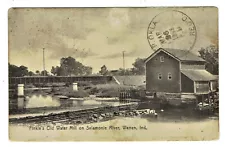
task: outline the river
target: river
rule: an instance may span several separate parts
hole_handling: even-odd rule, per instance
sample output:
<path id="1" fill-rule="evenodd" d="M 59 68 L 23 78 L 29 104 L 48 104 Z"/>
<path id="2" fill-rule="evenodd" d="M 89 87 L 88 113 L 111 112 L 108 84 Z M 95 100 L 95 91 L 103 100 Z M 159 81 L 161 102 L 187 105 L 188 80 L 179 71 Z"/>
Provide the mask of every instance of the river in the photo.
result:
<path id="1" fill-rule="evenodd" d="M 86 98 L 78 98 L 68 99 L 68 98 L 50 95 L 37 94 L 34 94 L 20 98 L 16 97 L 12 98 L 9 99 L 9 114 L 11 118 L 14 115 L 23 115 L 29 116 L 33 114 L 40 115 L 38 114 L 48 113 L 52 113 L 66 111 L 70 111 L 90 108 L 103 106 L 106 105 L 110 106 L 119 105 L 120 103 L 118 99 L 116 98 L 103 98 L 101 99 L 88 97 Z M 188 106 L 183 108 L 171 107 L 164 107 L 157 103 L 153 103 L 147 102 L 138 106 L 138 109 L 155 109 L 158 114 L 158 118 L 157 121 L 188 121 L 199 120 L 212 117 L 217 117 L 216 115 L 210 112 L 201 112 L 197 111 L 192 107 Z"/>

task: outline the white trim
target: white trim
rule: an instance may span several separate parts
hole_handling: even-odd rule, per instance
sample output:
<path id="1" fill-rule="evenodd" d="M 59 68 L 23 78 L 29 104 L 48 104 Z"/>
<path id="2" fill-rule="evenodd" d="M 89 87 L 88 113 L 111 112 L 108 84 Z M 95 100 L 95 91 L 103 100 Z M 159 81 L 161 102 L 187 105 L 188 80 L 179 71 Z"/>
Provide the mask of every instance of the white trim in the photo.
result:
<path id="1" fill-rule="evenodd" d="M 164 56 L 160 56 L 160 62 L 164 62 Z"/>
<path id="2" fill-rule="evenodd" d="M 213 89 L 213 84 L 216 84 L 213 82 L 217 82 L 215 81 L 211 80 L 213 81 L 209 81 L 210 85 L 210 90 L 212 91 L 216 91 L 216 89 Z"/>
<path id="3" fill-rule="evenodd" d="M 170 80 L 172 80 L 172 73 L 170 71 L 167 75 L 167 79 Z M 170 78 L 169 79 L 169 77 L 170 77 Z"/>
<path id="4" fill-rule="evenodd" d="M 114 77 L 116 76 L 112 76 L 114 80 L 115 80 L 117 84 L 121 85 L 121 83 Z"/>
<path id="5" fill-rule="evenodd" d="M 162 51 L 173 58 L 180 62 L 180 59 L 176 57 L 162 48 L 159 48 L 159 49 L 149 56 L 145 62 L 146 63 L 154 57 L 160 52 Z"/>
<path id="6" fill-rule="evenodd" d="M 194 84 L 194 92 L 196 95 L 196 82 L 194 81 L 193 80 Z"/>

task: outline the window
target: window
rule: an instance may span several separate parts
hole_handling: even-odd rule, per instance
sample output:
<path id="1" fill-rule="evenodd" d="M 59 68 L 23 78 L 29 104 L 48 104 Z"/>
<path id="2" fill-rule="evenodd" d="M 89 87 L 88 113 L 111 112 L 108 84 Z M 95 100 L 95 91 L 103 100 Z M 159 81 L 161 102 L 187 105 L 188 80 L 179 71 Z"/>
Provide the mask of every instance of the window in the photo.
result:
<path id="1" fill-rule="evenodd" d="M 161 80 L 162 78 L 162 74 L 160 72 L 158 75 L 158 79 Z"/>
<path id="2" fill-rule="evenodd" d="M 168 80 L 172 80 L 172 74 L 170 73 L 168 73 Z"/>
<path id="3" fill-rule="evenodd" d="M 160 62 L 164 62 L 164 56 L 160 56 Z"/>

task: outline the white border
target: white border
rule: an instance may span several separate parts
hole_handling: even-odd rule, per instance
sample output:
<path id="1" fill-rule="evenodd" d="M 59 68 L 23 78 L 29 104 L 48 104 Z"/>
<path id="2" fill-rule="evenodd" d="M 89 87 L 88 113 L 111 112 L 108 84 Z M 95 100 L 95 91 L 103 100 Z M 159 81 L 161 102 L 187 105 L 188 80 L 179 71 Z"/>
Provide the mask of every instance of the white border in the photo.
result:
<path id="1" fill-rule="evenodd" d="M 42 145 L 51 146 L 58 146 L 60 147 L 64 145 L 69 146 L 98 146 L 119 145 L 124 146 L 124 143 L 80 143 L 72 144 L 68 142 L 60 143 L 54 143 L 50 144 L 46 143 L 13 143 L 8 140 L 8 88 L 7 86 L 8 80 L 8 31 L 7 12 L 9 8 L 14 7 L 130 7 L 163 6 L 215 6 L 219 8 L 219 34 L 220 42 L 219 40 L 220 56 L 220 86 L 220 137 L 219 141 L 195 142 L 151 142 L 150 145 L 153 146 L 174 146 L 172 147 L 181 146 L 194 146 L 192 145 L 208 147 L 217 146 L 224 146 L 223 140 L 225 140 L 224 130 L 224 126 L 225 122 L 224 120 L 225 116 L 223 116 L 225 111 L 223 106 L 225 105 L 224 100 L 225 97 L 223 87 L 225 87 L 223 83 L 225 80 L 223 77 L 223 65 L 225 58 L 222 56 L 225 55 L 225 48 L 223 39 L 225 38 L 224 33 L 224 28 L 225 24 L 223 19 L 225 14 L 224 3 L 222 0 L 187 0 L 183 1 L 179 0 L 104 0 L 83 0 L 79 1 L 71 0 L 8 0 L 1 3 L 1 7 L 0 11 L 1 19 L 1 25 L 0 29 L 1 35 L 1 58 L 0 87 L 1 100 L 0 109 L 1 114 L 0 129 L 0 134 L 1 146 L 10 146 L 8 147 L 19 146 L 27 147 L 34 146 L 44 146 Z M 135 146 L 139 145 L 142 146 L 146 146 L 145 142 L 132 142 L 125 145 Z"/>

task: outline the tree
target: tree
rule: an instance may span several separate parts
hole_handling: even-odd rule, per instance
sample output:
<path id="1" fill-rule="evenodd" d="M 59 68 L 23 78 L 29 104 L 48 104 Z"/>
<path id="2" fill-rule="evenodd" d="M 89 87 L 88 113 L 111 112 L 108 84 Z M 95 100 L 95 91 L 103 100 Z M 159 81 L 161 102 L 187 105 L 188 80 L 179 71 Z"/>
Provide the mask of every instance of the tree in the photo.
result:
<path id="1" fill-rule="evenodd" d="M 40 75 L 40 71 L 38 70 L 36 70 L 35 73 L 36 75 Z"/>
<path id="2" fill-rule="evenodd" d="M 84 70 L 83 68 L 83 74 L 86 75 L 91 75 L 92 73 L 92 67 L 87 66 L 83 66 Z"/>
<path id="3" fill-rule="evenodd" d="M 213 45 L 211 45 L 205 48 L 201 48 L 199 51 L 200 57 L 204 59 L 204 61 L 205 59 L 207 63 L 206 64 L 206 70 L 213 74 L 218 75 L 219 70 L 218 72 L 219 65 L 218 60 L 218 49 Z"/>
<path id="4" fill-rule="evenodd" d="M 119 76 L 128 75 L 144 75 L 145 73 L 145 58 L 137 58 L 133 64 L 132 63 L 133 67 L 132 68 L 128 68 L 126 69 L 120 68 L 117 70 L 108 71 L 106 66 L 104 65 L 102 66 L 100 71 L 98 72 L 102 75 L 115 75 Z"/>
<path id="5" fill-rule="evenodd" d="M 76 66 L 75 59 L 69 56 L 70 57 L 65 58 L 61 58 L 60 63 L 60 68 L 62 68 L 63 74 L 66 75 L 70 75 L 75 74 L 75 70 Z"/>
<path id="6" fill-rule="evenodd" d="M 109 75 L 116 76 L 122 76 L 127 75 L 125 76 L 130 75 L 134 75 L 132 71 L 132 68 L 127 69 L 119 68 L 120 69 L 116 70 L 109 71 Z"/>
<path id="7" fill-rule="evenodd" d="M 64 76 L 81 75 L 88 75 L 92 74 L 92 67 L 86 66 L 81 63 L 77 61 L 72 57 L 68 57 L 66 58 L 61 58 L 60 62 L 60 66 L 55 66 L 57 67 L 52 66 L 51 73 L 54 75 L 60 76 Z"/>
<path id="8" fill-rule="evenodd" d="M 56 67 L 52 66 L 51 73 L 54 75 L 58 75 L 58 72 L 57 71 L 59 67 L 57 65 Z"/>
<path id="9" fill-rule="evenodd" d="M 28 74 L 30 76 L 34 76 L 35 74 L 31 71 L 29 71 Z"/>
<path id="10" fill-rule="evenodd" d="M 13 65 L 12 66 L 9 62 L 8 66 L 9 70 L 9 77 L 17 77 L 21 76 L 19 72 L 17 71 L 19 70 L 17 66 Z"/>
<path id="11" fill-rule="evenodd" d="M 109 73 L 106 66 L 104 64 L 101 68 L 102 69 L 98 72 L 102 75 L 108 75 Z"/>
<path id="12" fill-rule="evenodd" d="M 41 76 L 48 76 L 48 71 L 44 70 L 45 71 L 41 71 Z"/>
<path id="13" fill-rule="evenodd" d="M 132 63 L 133 67 L 132 71 L 134 75 L 144 75 L 145 73 L 145 58 L 137 58 L 133 64 Z"/>
<path id="14" fill-rule="evenodd" d="M 28 72 L 28 68 L 22 65 L 18 67 L 15 65 L 11 65 L 9 62 L 8 66 L 9 70 L 9 77 L 19 77 L 28 76 L 29 75 Z"/>
<path id="15" fill-rule="evenodd" d="M 22 65 L 22 66 L 19 67 L 19 70 L 21 74 L 21 76 L 25 76 L 28 75 L 28 68 Z"/>
<path id="16" fill-rule="evenodd" d="M 55 66 L 52 66 L 51 73 L 56 76 L 64 75 L 63 72 L 62 68 L 58 66 L 54 67 Z"/>

